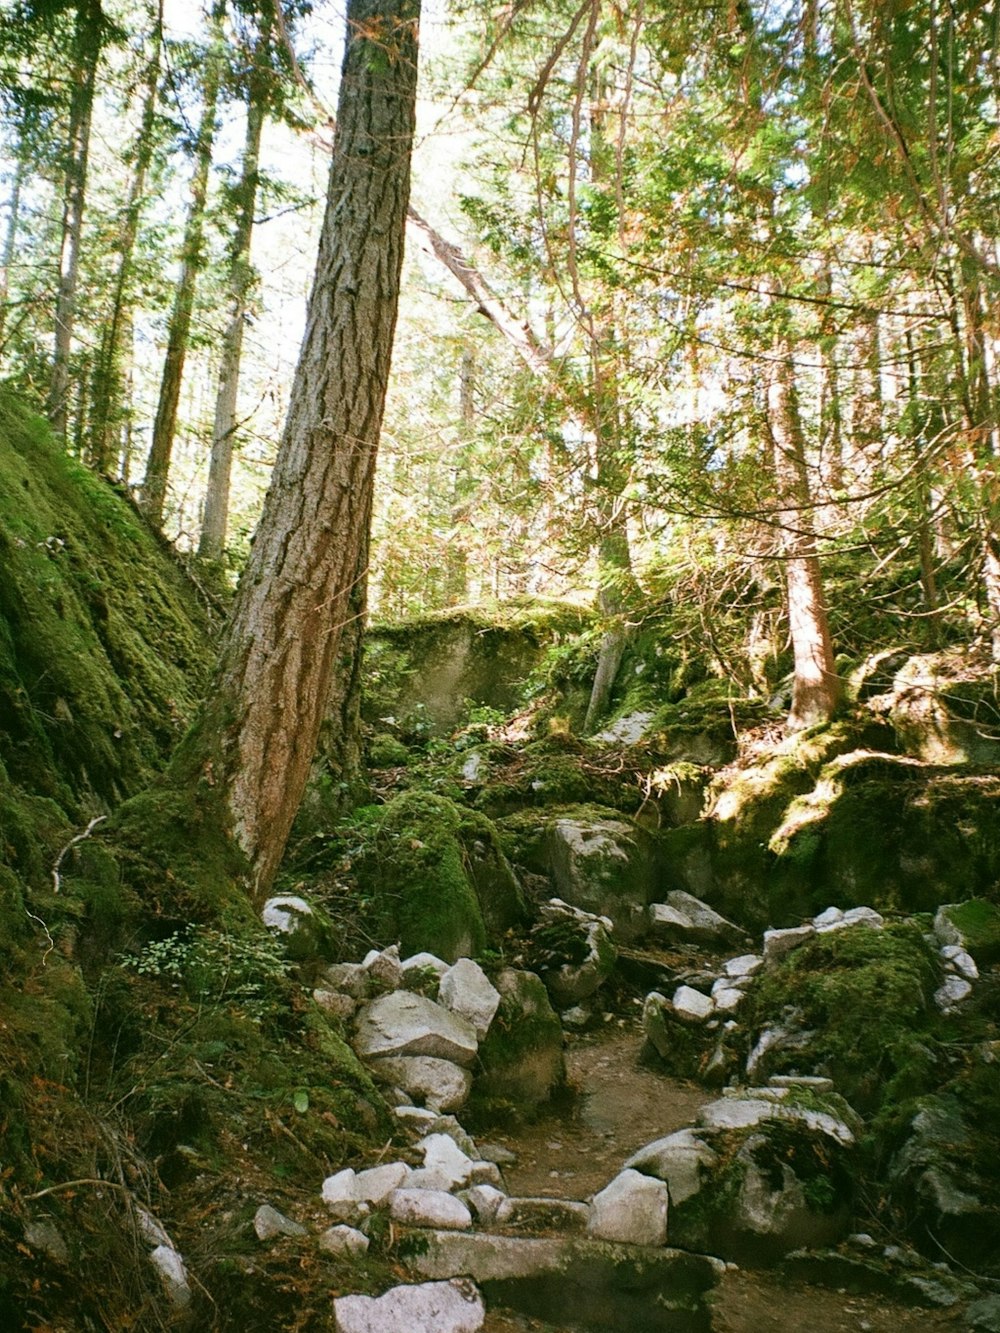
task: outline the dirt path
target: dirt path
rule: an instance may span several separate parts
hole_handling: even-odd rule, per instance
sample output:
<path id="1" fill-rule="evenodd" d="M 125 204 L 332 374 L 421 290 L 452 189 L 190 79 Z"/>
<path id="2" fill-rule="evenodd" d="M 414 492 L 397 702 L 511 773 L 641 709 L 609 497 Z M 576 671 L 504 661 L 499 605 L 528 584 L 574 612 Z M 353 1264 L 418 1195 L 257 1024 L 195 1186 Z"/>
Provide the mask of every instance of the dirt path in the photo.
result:
<path id="1" fill-rule="evenodd" d="M 637 1065 L 641 1038 L 619 1026 L 594 1037 L 573 1038 L 566 1056 L 570 1077 L 579 1094 L 573 1102 L 533 1125 L 508 1133 L 493 1132 L 488 1138 L 517 1154 L 517 1164 L 504 1171 L 511 1195 L 543 1195 L 585 1199 L 608 1183 L 628 1156 L 642 1145 L 690 1123 L 709 1095 L 699 1086 L 664 1077 Z M 788 1286 L 767 1272 L 735 1270 L 728 1273 L 714 1299 L 714 1333 L 956 1333 L 963 1325 L 957 1312 L 914 1309 L 883 1297 L 856 1297 L 827 1288 L 803 1284 Z M 494 1310 L 487 1318 L 485 1333 L 576 1333 L 571 1329 Z"/>

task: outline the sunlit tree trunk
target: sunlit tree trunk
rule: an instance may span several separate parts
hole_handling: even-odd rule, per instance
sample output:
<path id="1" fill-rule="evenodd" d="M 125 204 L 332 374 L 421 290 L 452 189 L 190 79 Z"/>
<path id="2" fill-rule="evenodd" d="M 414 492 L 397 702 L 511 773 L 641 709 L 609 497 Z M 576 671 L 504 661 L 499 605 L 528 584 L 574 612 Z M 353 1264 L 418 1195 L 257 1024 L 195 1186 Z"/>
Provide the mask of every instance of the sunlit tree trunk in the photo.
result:
<path id="1" fill-rule="evenodd" d="M 54 431 L 65 437 L 69 420 L 70 362 L 75 320 L 93 106 L 97 71 L 103 42 L 104 20 L 100 0 L 79 0 L 76 11 L 70 75 L 72 82 L 69 127 L 65 152 L 65 171 L 52 370 L 47 407 L 47 414 Z"/>
<path id="2" fill-rule="evenodd" d="M 202 112 L 194 150 L 195 166 L 191 186 L 191 195 L 182 248 L 182 263 L 168 326 L 167 347 L 151 444 L 142 491 L 142 505 L 155 527 L 162 527 L 167 484 L 176 429 L 183 374 L 188 347 L 198 276 L 204 263 L 203 242 L 204 223 L 209 177 L 216 130 L 217 109 L 222 69 L 222 27 L 226 0 L 217 0 L 212 16 L 210 46 L 205 67 Z"/>
<path id="3" fill-rule="evenodd" d="M 793 697 L 787 726 L 794 731 L 830 720 L 841 698 L 841 685 L 836 672 L 816 542 L 810 480 L 805 441 L 795 384 L 792 348 L 788 339 L 778 340 L 775 359 L 767 362 L 766 400 L 778 500 L 777 520 L 780 524 L 780 545 L 784 564 L 790 634 L 794 659 Z"/>
<path id="4" fill-rule="evenodd" d="M 227 529 L 233 454 L 236 430 L 239 381 L 247 303 L 254 279 L 251 257 L 251 243 L 256 205 L 261 139 L 264 120 L 267 82 L 264 72 L 270 38 L 270 26 L 265 24 L 257 42 L 253 68 L 247 91 L 247 122 L 240 181 L 236 194 L 237 207 L 234 232 L 229 257 L 229 301 L 226 326 L 222 343 L 209 472 L 198 551 L 200 558 L 217 561 L 222 558 Z"/>
<path id="5" fill-rule="evenodd" d="M 116 245 L 117 263 L 113 284 L 111 310 L 102 332 L 93 381 L 90 433 L 90 462 L 101 472 L 110 472 L 118 462 L 123 393 L 122 354 L 131 326 L 132 277 L 134 269 L 134 253 L 145 196 L 146 180 L 154 150 L 154 129 L 161 61 L 163 29 L 163 0 L 159 0 L 151 40 L 151 47 L 146 73 L 140 126 L 135 143 L 134 168 Z"/>
<path id="6" fill-rule="evenodd" d="M 415 112 L 418 0 L 351 0 L 327 204 L 305 333 L 276 464 L 249 561 L 240 584 L 210 697 L 177 772 L 192 771 L 191 745 L 204 747 L 197 779 L 211 784 L 213 802 L 222 802 L 233 839 L 249 863 L 254 897 L 263 895 L 273 879 L 305 787 L 332 692 L 343 696 L 345 678 L 357 665 L 341 659 L 363 607 L 372 490 L 397 311 Z"/>

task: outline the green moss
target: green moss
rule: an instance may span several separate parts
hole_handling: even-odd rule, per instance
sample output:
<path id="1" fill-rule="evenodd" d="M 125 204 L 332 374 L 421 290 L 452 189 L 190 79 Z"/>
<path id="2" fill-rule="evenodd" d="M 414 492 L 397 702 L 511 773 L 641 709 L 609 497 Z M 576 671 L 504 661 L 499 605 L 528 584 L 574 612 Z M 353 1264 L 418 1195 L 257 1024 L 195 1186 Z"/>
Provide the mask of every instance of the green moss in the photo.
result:
<path id="1" fill-rule="evenodd" d="M 1000 961 L 1000 908 L 995 903 L 980 899 L 972 899 L 947 907 L 947 916 L 962 936 L 966 946 L 978 963 L 985 966 Z"/>
<path id="2" fill-rule="evenodd" d="M 382 732 L 374 736 L 368 746 L 368 760 L 373 768 L 384 768 L 406 766 L 410 759 L 410 752 L 405 745 L 390 734 Z"/>
<path id="3" fill-rule="evenodd" d="M 799 1027 L 815 1032 L 807 1049 L 790 1057 L 798 1071 L 830 1075 L 850 1104 L 861 1110 L 878 1110 L 886 1100 L 898 1096 L 900 1084 L 919 1082 L 927 1075 L 927 1038 L 937 1018 L 929 1003 L 939 978 L 937 956 L 915 925 L 894 923 L 881 930 L 856 927 L 814 936 L 766 974 L 751 995 L 754 1030 L 781 1023 L 787 1010 L 797 1011 Z"/>

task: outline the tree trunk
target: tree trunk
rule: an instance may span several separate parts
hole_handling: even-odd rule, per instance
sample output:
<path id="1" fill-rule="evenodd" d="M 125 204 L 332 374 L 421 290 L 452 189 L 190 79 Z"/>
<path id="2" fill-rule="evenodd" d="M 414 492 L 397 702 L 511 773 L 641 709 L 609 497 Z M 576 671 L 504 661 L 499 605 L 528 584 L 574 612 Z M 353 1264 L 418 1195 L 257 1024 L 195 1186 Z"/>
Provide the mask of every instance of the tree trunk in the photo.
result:
<path id="1" fill-rule="evenodd" d="M 69 377 L 77 292 L 96 73 L 102 47 L 104 18 L 99 0 L 79 0 L 76 12 L 71 70 L 72 87 L 66 153 L 62 223 L 58 271 L 59 277 L 55 319 L 53 362 L 47 408 L 47 414 L 55 434 L 66 436 L 69 413 Z"/>
<path id="2" fill-rule="evenodd" d="M 341 655 L 358 620 L 359 594 L 363 593 L 373 481 L 397 312 L 415 111 L 418 0 L 351 0 L 326 213 L 306 329 L 275 469 L 246 570 L 242 576 L 210 697 L 183 755 L 172 766 L 173 780 L 203 788 L 249 865 L 253 895 L 260 900 L 272 882 L 306 784 L 332 693 L 341 695 L 358 658 L 343 664 Z"/>
<path id="3" fill-rule="evenodd" d="M 114 281 L 110 316 L 105 323 L 93 379 L 90 443 L 91 463 L 99 471 L 109 473 L 117 463 L 120 450 L 118 438 L 124 391 L 121 362 L 126 331 L 131 327 L 131 313 L 133 260 L 145 192 L 146 177 L 153 155 L 155 116 L 161 63 L 163 28 L 163 0 L 159 0 L 152 36 L 152 48 L 147 66 L 140 127 L 136 140 L 135 165 L 116 245 L 118 260 Z"/>
<path id="4" fill-rule="evenodd" d="M 229 258 L 229 307 L 221 354 L 209 472 L 198 554 L 203 559 L 218 561 L 222 558 L 226 537 L 244 326 L 248 298 L 254 278 L 250 255 L 257 192 L 261 138 L 264 120 L 267 83 L 264 74 L 270 40 L 270 27 L 266 22 L 257 42 L 247 93 L 247 124 L 240 180 L 236 195 L 237 205 L 236 223 Z"/>
<path id="5" fill-rule="evenodd" d="M 2 355 L 10 289 L 10 274 L 17 248 L 17 241 L 20 222 L 21 196 L 28 170 L 28 146 L 26 128 L 22 122 L 17 148 L 14 174 L 8 206 L 9 212 L 5 231 L 0 272 L 0 355 Z"/>
<path id="6" fill-rule="evenodd" d="M 217 0 L 212 15 L 210 43 L 204 77 L 202 114 L 194 150 L 195 166 L 191 188 L 191 197 L 182 248 L 182 265 L 169 322 L 166 354 L 151 444 L 142 491 L 142 504 L 152 524 L 162 528 L 167 483 L 176 429 L 178 410 L 198 276 L 204 262 L 203 234 L 207 192 L 216 128 L 216 116 L 222 68 L 222 26 L 226 0 Z"/>
<path id="7" fill-rule="evenodd" d="M 806 450 L 794 378 L 791 346 L 786 338 L 777 343 L 775 360 L 767 363 L 767 407 L 779 501 L 778 520 L 781 525 L 781 547 L 785 565 L 789 626 L 794 658 L 793 698 L 788 723 L 789 729 L 802 729 L 831 720 L 841 698 L 841 685 L 835 667 L 815 536 Z"/>

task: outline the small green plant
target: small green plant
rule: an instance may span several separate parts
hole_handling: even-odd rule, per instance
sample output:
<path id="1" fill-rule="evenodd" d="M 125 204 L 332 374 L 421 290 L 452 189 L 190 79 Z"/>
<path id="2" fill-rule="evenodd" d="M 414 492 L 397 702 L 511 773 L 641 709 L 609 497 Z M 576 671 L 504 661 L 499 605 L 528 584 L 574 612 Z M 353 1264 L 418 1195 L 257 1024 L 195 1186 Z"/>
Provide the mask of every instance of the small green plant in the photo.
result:
<path id="1" fill-rule="evenodd" d="M 284 988 L 291 965 L 283 955 L 279 944 L 268 936 L 248 938 L 232 936 L 213 930 L 194 931 L 186 929 L 147 944 L 139 954 L 123 956 L 122 964 L 140 975 L 166 981 L 201 1003 L 238 1003 L 246 1012 L 260 1016 L 274 1004 Z"/>

